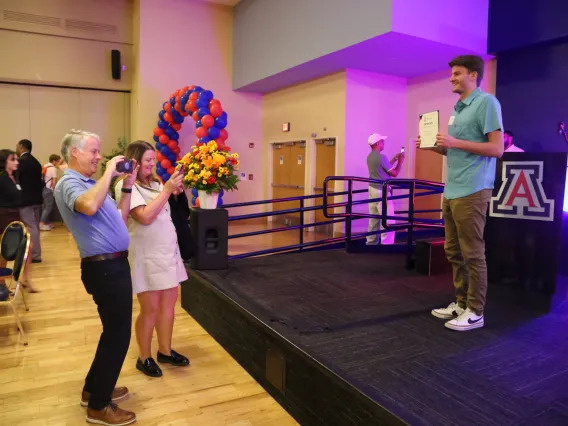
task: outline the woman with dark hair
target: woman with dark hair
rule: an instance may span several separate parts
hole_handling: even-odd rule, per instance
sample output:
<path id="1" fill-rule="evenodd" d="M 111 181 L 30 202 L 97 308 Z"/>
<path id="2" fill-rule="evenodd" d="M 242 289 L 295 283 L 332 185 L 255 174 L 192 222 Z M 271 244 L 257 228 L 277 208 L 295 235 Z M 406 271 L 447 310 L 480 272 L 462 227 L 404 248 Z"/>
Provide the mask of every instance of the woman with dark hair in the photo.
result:
<path id="1" fill-rule="evenodd" d="M 19 209 L 21 205 L 22 191 L 18 181 L 17 173 L 19 162 L 15 152 L 8 149 L 4 149 L 0 151 L 0 235 L 2 235 L 7 227 L 12 222 L 17 221 L 21 222 Z M 36 292 L 30 282 L 30 278 L 31 256 L 28 255 L 26 267 L 24 271 L 22 283 L 23 287 L 29 289 L 30 292 Z M 6 267 L 6 261 L 0 257 L 0 268 Z"/>
<path id="2" fill-rule="evenodd" d="M 128 159 L 135 159 L 140 166 L 136 182 L 132 187 L 130 213 L 128 224 L 131 240 L 129 251 L 133 288 L 140 304 L 140 312 L 137 318 L 135 328 L 139 352 L 136 368 L 151 377 L 162 377 L 162 371 L 151 356 L 151 344 L 154 328 L 156 329 L 158 340 L 157 362 L 180 366 L 189 366 L 189 360 L 171 348 L 175 306 L 178 296 L 178 287 L 180 282 L 187 280 L 187 274 L 180 255 L 176 232 L 170 213 L 169 199 L 172 194 L 179 194 L 183 189 L 183 176 L 176 171 L 164 185 L 154 176 L 155 148 L 147 142 L 137 141 L 128 145 L 125 156 Z M 118 181 L 115 188 L 115 195 L 118 203 L 122 193 L 122 181 Z"/>

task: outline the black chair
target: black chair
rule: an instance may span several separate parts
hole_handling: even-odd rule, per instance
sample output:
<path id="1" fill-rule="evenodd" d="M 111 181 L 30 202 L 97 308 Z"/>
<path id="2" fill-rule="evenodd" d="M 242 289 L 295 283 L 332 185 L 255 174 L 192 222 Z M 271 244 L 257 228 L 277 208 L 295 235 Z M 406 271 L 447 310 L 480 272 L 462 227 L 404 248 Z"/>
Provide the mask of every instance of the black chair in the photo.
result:
<path id="1" fill-rule="evenodd" d="M 2 235 L 0 243 L 0 256 L 8 262 L 13 261 L 13 268 L 0 268 L 0 279 L 6 280 L 9 293 L 7 300 L 0 301 L 0 306 L 11 306 L 17 326 L 21 334 L 24 345 L 28 344 L 27 339 L 16 309 L 15 302 L 21 293 L 26 311 L 29 310 L 25 297 L 25 293 L 22 289 L 20 281 L 27 263 L 27 258 L 29 254 L 31 239 L 26 227 L 22 222 L 11 222 Z"/>

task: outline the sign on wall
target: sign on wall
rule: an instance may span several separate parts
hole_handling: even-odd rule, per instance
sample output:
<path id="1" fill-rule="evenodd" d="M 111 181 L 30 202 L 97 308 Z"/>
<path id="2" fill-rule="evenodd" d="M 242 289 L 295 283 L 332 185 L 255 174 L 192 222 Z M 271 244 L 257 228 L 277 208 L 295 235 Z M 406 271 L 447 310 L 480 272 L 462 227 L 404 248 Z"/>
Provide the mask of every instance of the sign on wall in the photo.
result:
<path id="1" fill-rule="evenodd" d="M 504 161 L 502 165 L 502 184 L 496 197 L 492 197 L 490 204 L 490 216 L 496 217 L 522 219 L 529 220 L 550 221 L 554 221 L 554 199 L 548 199 L 542 186 L 544 161 Z"/>

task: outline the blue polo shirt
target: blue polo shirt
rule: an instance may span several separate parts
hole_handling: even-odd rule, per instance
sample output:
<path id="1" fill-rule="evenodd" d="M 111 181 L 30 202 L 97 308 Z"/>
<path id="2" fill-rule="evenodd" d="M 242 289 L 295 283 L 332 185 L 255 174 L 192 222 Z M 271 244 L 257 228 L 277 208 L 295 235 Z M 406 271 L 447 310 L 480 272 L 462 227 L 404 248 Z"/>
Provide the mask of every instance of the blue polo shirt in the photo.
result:
<path id="1" fill-rule="evenodd" d="M 74 170 L 67 168 L 63 176 L 57 184 L 54 192 L 54 196 L 60 213 L 66 225 L 73 235 L 79 250 L 81 258 L 124 251 L 128 249 L 130 241 L 129 233 L 115 202 L 108 194 L 101 208 L 91 217 L 78 212 L 74 208 L 76 199 L 94 186 L 96 182 Z"/>
<path id="2" fill-rule="evenodd" d="M 449 135 L 461 140 L 482 143 L 488 143 L 488 133 L 499 130 L 503 130 L 501 107 L 499 101 L 492 95 L 485 93 L 477 88 L 463 101 L 459 100 L 456 104 L 448 127 Z M 496 169 L 496 158 L 486 157 L 456 149 L 449 148 L 447 152 L 447 180 L 444 193 L 445 198 L 450 199 L 462 198 L 484 189 L 493 189 Z"/>

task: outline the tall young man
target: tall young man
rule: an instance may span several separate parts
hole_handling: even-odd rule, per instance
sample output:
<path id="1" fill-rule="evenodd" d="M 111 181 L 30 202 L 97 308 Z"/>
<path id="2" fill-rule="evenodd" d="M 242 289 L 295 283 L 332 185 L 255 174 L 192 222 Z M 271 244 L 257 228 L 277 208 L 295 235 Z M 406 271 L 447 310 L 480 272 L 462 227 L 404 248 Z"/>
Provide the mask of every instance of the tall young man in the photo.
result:
<path id="1" fill-rule="evenodd" d="M 484 71 L 484 63 L 481 57 L 470 55 L 457 57 L 449 63 L 451 70 L 450 81 L 453 93 L 459 94 L 459 99 L 449 120 L 448 134 L 437 134 L 435 151 L 447 157 L 447 178 L 443 202 L 443 216 L 445 223 L 445 249 L 448 260 L 452 263 L 456 300 L 447 307 L 433 310 L 432 314 L 437 317 L 448 320 L 445 325 L 450 329 L 461 331 L 484 327 L 484 311 L 487 287 L 487 272 L 485 254 L 485 244 L 483 236 L 488 206 L 494 186 L 496 167 L 496 159 L 502 156 L 504 148 L 501 106 L 495 97 L 482 91 L 479 87 Z"/>

